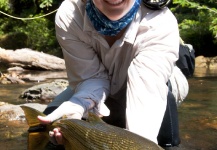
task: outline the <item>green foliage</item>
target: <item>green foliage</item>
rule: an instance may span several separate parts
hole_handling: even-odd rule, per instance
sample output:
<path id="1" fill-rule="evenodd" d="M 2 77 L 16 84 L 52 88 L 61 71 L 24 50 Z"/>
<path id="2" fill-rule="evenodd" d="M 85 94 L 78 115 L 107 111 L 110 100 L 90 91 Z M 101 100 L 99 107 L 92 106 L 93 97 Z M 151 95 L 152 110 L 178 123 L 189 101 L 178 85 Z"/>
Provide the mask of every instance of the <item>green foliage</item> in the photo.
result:
<path id="1" fill-rule="evenodd" d="M 183 7 L 186 7 L 191 9 L 195 9 L 199 10 L 197 12 L 198 17 L 202 17 L 200 18 L 199 18 L 202 22 L 202 19 L 208 20 L 210 21 L 206 23 L 209 24 L 210 28 L 209 28 L 212 33 L 213 31 L 213 35 L 216 36 L 217 34 L 217 29 L 216 31 L 217 26 L 216 21 L 215 21 L 217 17 L 217 9 L 214 7 L 217 7 L 217 5 L 216 1 L 214 2 L 214 0 L 207 1 L 206 3 L 202 2 L 201 3 L 195 0 L 197 2 L 191 2 L 187 0 L 174 0 L 174 4 L 178 4 Z M 207 6 L 210 5 L 210 7 Z M 212 4 L 213 2 L 213 5 L 210 4 Z"/>
<path id="2" fill-rule="evenodd" d="M 8 11 L 9 9 L 9 5 L 8 0 L 1 0 L 0 3 L 0 10 L 4 11 Z"/>
<path id="3" fill-rule="evenodd" d="M 7 49 L 17 49 L 26 47 L 30 48 L 34 50 L 41 51 L 62 57 L 62 53 L 55 36 L 54 22 L 54 18 L 55 14 L 49 16 L 41 18 L 29 20 L 19 20 L 15 19 L 2 15 L 0 19 L 0 47 Z M 5 0 L 0 2 L 0 8 L 7 8 L 6 6 L 9 6 L 10 1 L 11 11 L 7 11 L 7 9 L 3 11 L 11 15 L 24 18 L 28 18 L 40 16 L 45 14 L 50 9 L 56 9 L 57 7 L 58 1 L 53 2 L 53 0 Z"/>
<path id="4" fill-rule="evenodd" d="M 5 35 L 0 38 L 0 47 L 2 47 L 6 49 L 16 49 L 26 47 L 36 50 L 54 54 L 58 52 L 60 49 L 55 36 L 54 26 L 53 22 L 52 22 L 45 18 L 41 18 L 37 19 L 28 21 L 14 20 L 10 19 L 6 22 L 1 24 L 1 28 Z M 9 20 L 13 20 L 10 23 Z M 18 36 L 19 34 L 21 37 Z M 22 37 L 24 37 L 26 38 L 22 38 Z"/>
<path id="5" fill-rule="evenodd" d="M 1 37 L 0 40 L 0 45 L 4 45 L 4 48 L 7 49 L 17 49 L 25 47 L 27 47 L 27 39 L 28 39 L 27 35 L 21 32 L 13 32 L 15 33 L 10 33 Z"/>
<path id="6" fill-rule="evenodd" d="M 178 20 L 180 32 L 181 36 L 185 42 L 193 45 L 196 51 L 196 55 L 210 55 L 214 52 L 217 56 L 217 4 L 216 0 L 173 0 L 173 4 L 171 9 L 174 13 Z M 34 20 L 24 21 L 13 19 L 0 14 L 0 47 L 12 49 L 20 48 L 24 47 L 28 47 L 35 50 L 46 52 L 57 55 L 62 56 L 60 48 L 55 37 L 54 24 L 54 15 L 47 16 L 47 17 Z M 43 15 L 59 7 L 62 0 L 0 0 L 0 10 L 14 16 L 27 18 L 32 17 Z"/>
<path id="7" fill-rule="evenodd" d="M 41 8 L 47 8 L 52 6 L 53 0 L 43 0 L 40 5 Z"/>
<path id="8" fill-rule="evenodd" d="M 20 30 L 26 34 L 29 38 L 28 39 L 28 46 L 32 48 L 33 49 L 41 50 L 46 51 L 50 49 L 48 47 L 52 46 L 54 41 L 55 41 L 54 33 L 54 29 L 52 26 L 50 30 L 49 27 L 49 20 L 48 20 L 44 18 L 40 18 L 38 19 L 37 19 L 29 21 L 25 21 L 26 26 L 25 29 L 26 30 L 20 29 L 18 30 Z"/>
<path id="9" fill-rule="evenodd" d="M 211 55 L 212 52 L 216 54 L 217 54 L 217 18 L 217 5 L 216 0 L 174 0 L 173 2 L 173 6 L 171 9 L 174 13 L 178 20 L 181 37 L 188 43 L 190 43 L 194 46 L 196 50 L 196 54 Z"/>

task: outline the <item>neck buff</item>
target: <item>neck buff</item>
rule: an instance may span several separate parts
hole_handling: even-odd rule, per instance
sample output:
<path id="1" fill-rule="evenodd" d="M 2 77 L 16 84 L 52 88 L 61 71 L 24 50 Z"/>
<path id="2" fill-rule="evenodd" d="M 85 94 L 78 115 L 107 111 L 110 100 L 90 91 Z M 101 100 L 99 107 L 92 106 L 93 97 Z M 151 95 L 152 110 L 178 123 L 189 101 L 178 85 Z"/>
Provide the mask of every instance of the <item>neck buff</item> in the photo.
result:
<path id="1" fill-rule="evenodd" d="M 88 0 L 86 4 L 86 11 L 89 18 L 95 29 L 100 33 L 104 35 L 113 36 L 117 35 L 120 31 L 128 25 L 133 19 L 139 8 L 141 0 L 135 0 L 135 2 L 130 11 L 124 16 L 120 19 L 116 21 L 113 21 L 109 19 L 96 8 L 92 1 L 93 0 Z"/>

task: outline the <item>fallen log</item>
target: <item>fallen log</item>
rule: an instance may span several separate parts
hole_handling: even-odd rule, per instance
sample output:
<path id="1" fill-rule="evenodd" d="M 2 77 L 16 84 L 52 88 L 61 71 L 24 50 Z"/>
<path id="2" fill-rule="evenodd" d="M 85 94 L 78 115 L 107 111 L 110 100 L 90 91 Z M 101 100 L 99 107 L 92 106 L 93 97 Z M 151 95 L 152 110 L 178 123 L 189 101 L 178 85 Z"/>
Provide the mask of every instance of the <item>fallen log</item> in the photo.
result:
<path id="1" fill-rule="evenodd" d="M 8 65 L 12 66 L 16 66 L 21 67 L 26 69 L 43 70 L 65 70 L 65 64 L 64 60 L 58 57 L 54 56 L 41 52 L 36 51 L 26 48 L 14 50 L 7 50 L 0 48 L 0 63 L 8 64 Z"/>

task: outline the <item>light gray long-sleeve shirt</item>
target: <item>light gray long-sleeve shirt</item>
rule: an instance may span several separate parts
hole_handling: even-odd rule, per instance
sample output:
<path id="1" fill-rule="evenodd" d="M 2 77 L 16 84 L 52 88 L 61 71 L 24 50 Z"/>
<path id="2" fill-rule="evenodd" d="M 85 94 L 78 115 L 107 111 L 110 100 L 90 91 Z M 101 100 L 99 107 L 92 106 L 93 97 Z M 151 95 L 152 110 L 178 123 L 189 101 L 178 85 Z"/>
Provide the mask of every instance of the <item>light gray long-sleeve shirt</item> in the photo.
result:
<path id="1" fill-rule="evenodd" d="M 133 21 L 128 26 L 123 36 L 110 47 L 106 40 L 94 28 L 89 20 L 85 10 L 85 4 L 80 0 L 65 0 L 60 7 L 56 15 L 56 35 L 64 55 L 70 87 L 74 91 L 76 96 L 93 100 L 96 104 L 95 108 L 103 115 L 109 115 L 104 102 L 109 95 L 117 99 L 117 93 L 127 84 L 127 111 L 126 109 L 127 126 L 129 130 L 150 139 L 155 142 L 164 114 L 166 107 L 166 103 L 168 88 L 166 84 L 174 70 L 175 64 L 178 58 L 179 48 L 179 34 L 177 20 L 168 8 L 160 10 L 151 10 L 142 5 L 142 3 Z"/>

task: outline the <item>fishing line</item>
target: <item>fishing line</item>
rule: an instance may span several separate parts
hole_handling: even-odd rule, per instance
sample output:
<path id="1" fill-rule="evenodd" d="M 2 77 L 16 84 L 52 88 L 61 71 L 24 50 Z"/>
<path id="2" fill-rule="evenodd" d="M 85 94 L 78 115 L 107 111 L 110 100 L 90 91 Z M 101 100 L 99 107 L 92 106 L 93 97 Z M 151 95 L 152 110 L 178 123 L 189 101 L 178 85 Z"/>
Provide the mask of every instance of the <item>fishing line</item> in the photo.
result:
<path id="1" fill-rule="evenodd" d="M 53 11 L 44 15 L 39 16 L 37 17 L 25 18 L 17 17 L 13 16 L 1 11 L 0 12 L 2 14 L 9 17 L 20 20 L 31 20 L 41 18 L 49 15 L 54 13 L 59 9 L 57 9 Z"/>

